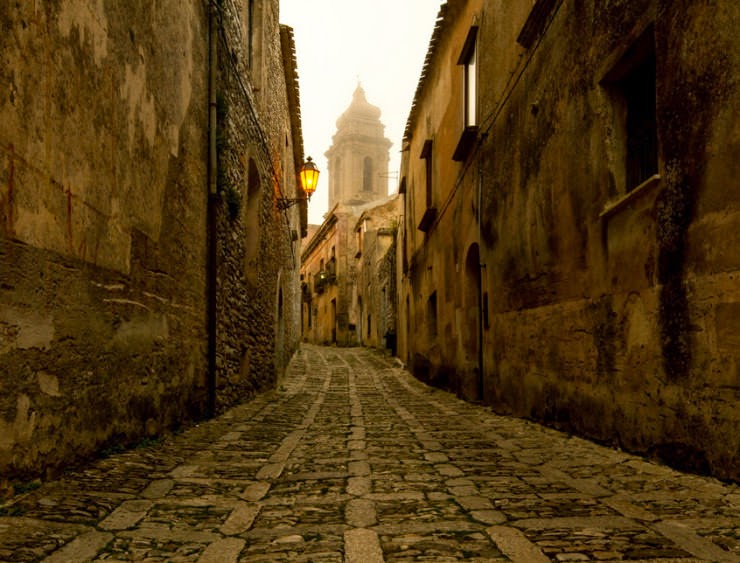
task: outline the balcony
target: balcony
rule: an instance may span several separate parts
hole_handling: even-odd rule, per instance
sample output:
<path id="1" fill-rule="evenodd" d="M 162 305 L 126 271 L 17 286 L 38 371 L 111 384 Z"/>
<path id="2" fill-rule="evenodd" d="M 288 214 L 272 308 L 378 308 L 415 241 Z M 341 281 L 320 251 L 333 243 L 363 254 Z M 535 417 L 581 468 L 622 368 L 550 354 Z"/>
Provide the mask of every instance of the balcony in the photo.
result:
<path id="1" fill-rule="evenodd" d="M 323 270 L 319 272 L 314 281 L 314 289 L 317 294 L 322 294 L 328 285 L 336 284 L 337 279 L 337 275 L 328 270 Z"/>

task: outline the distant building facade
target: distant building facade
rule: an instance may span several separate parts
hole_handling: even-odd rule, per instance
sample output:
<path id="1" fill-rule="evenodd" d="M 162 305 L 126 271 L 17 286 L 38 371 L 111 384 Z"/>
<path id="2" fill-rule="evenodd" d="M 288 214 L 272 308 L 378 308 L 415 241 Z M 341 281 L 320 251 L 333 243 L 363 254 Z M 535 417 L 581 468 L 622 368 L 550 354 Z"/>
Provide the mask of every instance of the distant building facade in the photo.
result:
<path id="1" fill-rule="evenodd" d="M 650 0 L 615 4 L 602 2 L 451 0 L 442 6 L 407 125 L 403 147 L 401 188 L 404 210 L 398 238 L 399 308 L 398 355 L 423 379 L 495 406 L 497 410 L 535 419 L 682 466 L 737 480 L 740 476 L 740 340 L 740 284 L 740 190 L 728 187 L 739 177 L 737 3 L 725 0 L 712 4 Z"/>
<path id="2" fill-rule="evenodd" d="M 363 212 L 355 225 L 356 243 L 355 265 L 356 275 L 355 293 L 352 300 L 356 320 L 357 340 L 360 345 L 389 350 L 395 355 L 396 348 L 397 299 L 396 282 L 396 254 L 397 227 L 401 211 L 401 199 L 396 195 L 387 201 Z"/>
<path id="3" fill-rule="evenodd" d="M 125 445 L 226 408 L 275 382 L 299 340 L 298 240 L 306 227 L 306 206 L 281 211 L 276 198 L 299 196 L 295 175 L 303 159 L 294 47 L 291 30 L 278 22 L 279 0 L 237 1 L 225 3 L 15 3 L 0 11 L 3 30 L 0 47 L 5 62 L 0 71 L 7 93 L 0 96 L 0 431 L 0 490 L 4 479 L 53 473 L 71 461 L 112 445 Z M 215 48 L 216 65 L 209 65 L 209 47 Z M 209 131 L 215 155 L 209 167 Z"/>
<path id="4" fill-rule="evenodd" d="M 362 323 L 369 318 L 371 324 L 374 311 L 367 308 L 377 303 L 374 296 L 375 286 L 358 293 L 358 264 L 360 238 L 357 231 L 357 222 L 361 214 L 369 221 L 375 220 L 381 229 L 386 229 L 387 205 L 396 198 L 388 198 L 388 169 L 390 141 L 384 136 L 384 126 L 380 120 L 380 110 L 367 101 L 364 90 L 358 84 L 350 105 L 337 121 L 337 131 L 333 138 L 333 144 L 326 153 L 329 177 L 329 210 L 323 223 L 305 243 L 301 258 L 302 308 L 302 338 L 309 342 L 347 346 L 363 344 L 366 331 L 374 344 L 379 342 L 375 332 Z M 363 303 L 363 295 L 374 295 Z M 387 323 L 381 323 L 376 328 L 383 330 Z M 379 210 L 377 218 L 374 211 L 377 206 Z"/>

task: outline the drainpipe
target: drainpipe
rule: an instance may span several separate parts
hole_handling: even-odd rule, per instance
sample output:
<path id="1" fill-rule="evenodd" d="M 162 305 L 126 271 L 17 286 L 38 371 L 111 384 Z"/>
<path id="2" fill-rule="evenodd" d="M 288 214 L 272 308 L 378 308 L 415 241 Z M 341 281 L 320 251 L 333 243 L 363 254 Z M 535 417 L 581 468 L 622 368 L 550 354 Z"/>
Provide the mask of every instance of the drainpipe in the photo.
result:
<path id="1" fill-rule="evenodd" d="M 216 78 L 217 64 L 217 43 L 218 39 L 215 3 L 211 2 L 209 6 L 208 39 L 209 56 L 208 61 L 208 150 L 207 171 L 208 191 L 207 214 L 207 278 L 206 282 L 207 300 L 207 331 L 208 335 L 207 350 L 207 415 L 210 419 L 215 415 L 216 407 L 216 340 L 217 318 L 216 296 L 217 288 L 217 238 L 216 225 L 217 183 L 217 152 L 216 147 L 217 121 Z"/>
<path id="2" fill-rule="evenodd" d="M 478 175 L 478 232 L 479 258 L 478 281 L 478 359 L 478 396 L 481 401 L 484 399 L 484 384 L 483 361 L 484 357 L 483 350 L 483 321 L 484 317 L 483 302 L 483 290 L 482 286 L 483 278 L 483 269 L 485 265 L 482 261 L 482 191 L 483 175 L 479 162 Z"/>

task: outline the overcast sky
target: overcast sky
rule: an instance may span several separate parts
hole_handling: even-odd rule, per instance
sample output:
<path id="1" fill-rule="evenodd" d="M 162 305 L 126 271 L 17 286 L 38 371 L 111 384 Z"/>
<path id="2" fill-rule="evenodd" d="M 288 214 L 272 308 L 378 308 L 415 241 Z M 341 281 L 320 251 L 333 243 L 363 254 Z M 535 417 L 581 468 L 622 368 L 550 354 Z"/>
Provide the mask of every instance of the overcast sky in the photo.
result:
<path id="1" fill-rule="evenodd" d="M 336 130 L 336 119 L 348 108 L 359 79 L 370 103 L 379 107 L 386 137 L 391 140 L 389 173 L 399 171 L 401 140 L 439 8 L 444 0 L 280 0 L 280 22 L 293 27 L 296 44 L 305 155 L 313 157 L 321 172 L 318 188 L 309 205 L 309 223 L 320 224 L 327 209 L 328 173 L 324 154 L 329 148 Z M 391 179 L 389 194 L 397 190 L 397 179 Z"/>

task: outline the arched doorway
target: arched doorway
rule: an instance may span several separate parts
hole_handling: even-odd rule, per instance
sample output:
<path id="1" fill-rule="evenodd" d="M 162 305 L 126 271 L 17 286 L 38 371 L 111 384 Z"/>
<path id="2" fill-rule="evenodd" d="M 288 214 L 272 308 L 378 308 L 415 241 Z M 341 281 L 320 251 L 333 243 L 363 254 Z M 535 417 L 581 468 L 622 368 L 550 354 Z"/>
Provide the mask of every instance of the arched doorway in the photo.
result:
<path id="1" fill-rule="evenodd" d="M 478 399 L 483 400 L 483 365 L 482 342 L 482 317 L 481 313 L 482 291 L 481 268 L 479 245 L 475 243 L 469 247 L 466 258 L 463 303 L 464 314 L 463 343 L 463 349 L 465 357 L 465 366 L 473 372 L 473 382 L 475 389 L 469 389 L 476 394 Z"/>

